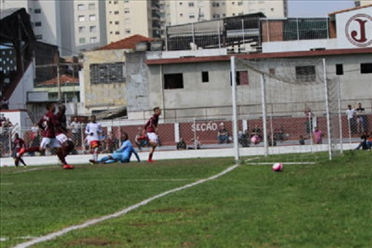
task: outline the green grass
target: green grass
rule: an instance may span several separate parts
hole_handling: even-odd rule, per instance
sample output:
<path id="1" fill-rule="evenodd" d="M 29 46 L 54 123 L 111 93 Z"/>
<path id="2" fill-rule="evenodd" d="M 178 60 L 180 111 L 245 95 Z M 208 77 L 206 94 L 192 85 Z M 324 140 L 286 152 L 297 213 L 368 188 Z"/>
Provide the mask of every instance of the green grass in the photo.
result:
<path id="1" fill-rule="evenodd" d="M 120 217 L 83 229 L 75 230 L 53 240 L 38 244 L 34 247 L 184 247 L 372 247 L 372 153 L 364 151 L 350 152 L 332 161 L 327 161 L 326 156 L 316 165 L 284 165 L 284 173 L 271 172 L 271 165 L 255 166 L 243 164 L 236 169 L 221 177 L 155 200 Z M 0 236 L 7 240 L 0 242 L 0 247 L 11 247 L 24 241 L 18 238 L 26 235 L 36 237 L 60 230 L 71 225 L 80 224 L 89 219 L 110 214 L 130 206 L 150 197 L 219 173 L 233 164 L 233 158 L 203 159 L 159 161 L 155 164 L 139 163 L 107 165 L 83 165 L 71 171 L 66 171 L 54 166 L 28 168 L 29 172 L 17 173 L 21 168 L 1 168 L 0 229 Z"/>

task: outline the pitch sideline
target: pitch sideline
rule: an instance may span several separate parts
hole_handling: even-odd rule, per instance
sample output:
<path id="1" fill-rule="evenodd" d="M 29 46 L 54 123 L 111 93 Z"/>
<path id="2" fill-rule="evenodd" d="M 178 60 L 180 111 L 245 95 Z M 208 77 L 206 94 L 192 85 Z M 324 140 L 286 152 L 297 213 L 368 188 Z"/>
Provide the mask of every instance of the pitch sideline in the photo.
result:
<path id="1" fill-rule="evenodd" d="M 157 199 L 165 196 L 169 194 L 183 190 L 203 183 L 217 178 L 222 176 L 235 169 L 240 165 L 236 164 L 229 167 L 220 173 L 215 175 L 208 178 L 202 179 L 196 182 L 189 184 L 167 191 L 144 200 L 136 204 L 112 214 L 89 220 L 81 224 L 67 227 L 59 231 L 48 234 L 17 245 L 13 248 L 26 248 L 36 244 L 51 240 L 67 233 L 74 230 L 81 229 L 94 225 L 107 220 L 119 217 L 127 213 L 140 207 L 140 206 L 144 206 L 153 201 Z"/>

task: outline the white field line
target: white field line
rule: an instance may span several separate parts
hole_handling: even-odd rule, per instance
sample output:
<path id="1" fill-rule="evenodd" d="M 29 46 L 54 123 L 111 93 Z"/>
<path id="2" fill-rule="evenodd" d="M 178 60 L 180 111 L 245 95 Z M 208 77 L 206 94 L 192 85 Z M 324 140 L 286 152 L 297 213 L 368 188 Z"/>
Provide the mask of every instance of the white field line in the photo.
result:
<path id="1" fill-rule="evenodd" d="M 282 162 L 282 164 L 289 165 L 300 165 L 305 164 L 303 165 L 310 164 L 316 164 L 316 162 Z M 253 162 L 249 163 L 249 162 L 245 164 L 250 165 L 272 165 L 276 162 Z"/>
<path id="2" fill-rule="evenodd" d="M 157 199 L 165 196 L 169 194 L 177 192 L 203 183 L 217 178 L 222 176 L 235 169 L 240 165 L 238 164 L 231 166 L 226 169 L 218 174 L 205 179 L 202 179 L 196 182 L 177 188 L 167 191 L 144 200 L 136 204 L 115 213 L 98 218 L 87 221 L 81 224 L 68 227 L 56 232 L 51 233 L 17 245 L 13 248 L 26 248 L 39 243 L 54 239 L 67 233 L 74 230 L 81 229 L 97 224 L 104 221 L 124 215 L 129 212 L 147 204 Z"/>
<path id="3" fill-rule="evenodd" d="M 24 237 L 20 236 L 22 237 L 15 237 L 11 239 L 32 239 L 37 237 L 29 236 L 22 236 Z M 10 239 L 11 238 L 4 237 L 0 237 L 0 242 L 6 241 Z"/>
<path id="4" fill-rule="evenodd" d="M 40 167 L 38 168 L 24 168 L 23 170 L 11 172 L 14 174 L 23 173 L 33 171 L 45 169 L 45 168 Z"/>

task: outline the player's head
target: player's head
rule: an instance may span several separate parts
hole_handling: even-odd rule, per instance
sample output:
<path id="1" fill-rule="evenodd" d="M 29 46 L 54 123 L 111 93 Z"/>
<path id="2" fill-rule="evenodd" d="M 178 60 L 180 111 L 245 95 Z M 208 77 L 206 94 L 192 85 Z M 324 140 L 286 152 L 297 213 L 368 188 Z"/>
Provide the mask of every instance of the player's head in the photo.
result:
<path id="1" fill-rule="evenodd" d="M 55 112 L 55 104 L 51 102 L 49 102 L 48 104 L 47 102 L 46 108 L 47 110 L 53 113 Z"/>
<path id="2" fill-rule="evenodd" d="M 65 105 L 61 104 L 63 105 L 59 105 L 58 110 L 59 108 L 59 112 L 64 114 L 66 112 L 66 108 Z"/>
<path id="3" fill-rule="evenodd" d="M 159 107 L 155 107 L 153 110 L 155 114 L 160 115 L 161 113 L 161 109 Z"/>
<path id="4" fill-rule="evenodd" d="M 125 131 L 123 134 L 122 132 L 122 138 L 124 141 L 128 140 L 128 135 Z"/>
<path id="5" fill-rule="evenodd" d="M 90 119 L 92 123 L 93 122 L 96 122 L 96 116 L 95 115 L 91 115 Z"/>
<path id="6" fill-rule="evenodd" d="M 18 139 L 19 138 L 19 134 L 17 133 L 14 134 L 15 139 Z"/>

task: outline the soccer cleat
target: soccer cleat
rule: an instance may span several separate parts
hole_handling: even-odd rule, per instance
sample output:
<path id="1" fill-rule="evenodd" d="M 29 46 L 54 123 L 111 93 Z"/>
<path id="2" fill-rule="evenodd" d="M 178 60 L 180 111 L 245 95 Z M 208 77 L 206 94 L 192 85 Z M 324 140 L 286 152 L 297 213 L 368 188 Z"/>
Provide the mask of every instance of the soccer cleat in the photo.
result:
<path id="1" fill-rule="evenodd" d="M 150 159 L 148 159 L 147 162 L 151 163 L 156 162 L 154 160 Z"/>
<path id="2" fill-rule="evenodd" d="M 63 169 L 74 169 L 75 167 L 73 165 L 65 164 L 63 165 Z"/>
<path id="3" fill-rule="evenodd" d="M 91 159 L 88 161 L 92 164 L 98 164 L 99 162 L 93 159 Z"/>

